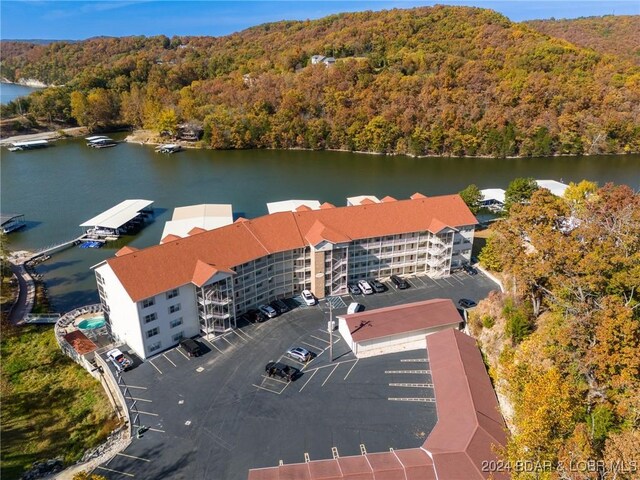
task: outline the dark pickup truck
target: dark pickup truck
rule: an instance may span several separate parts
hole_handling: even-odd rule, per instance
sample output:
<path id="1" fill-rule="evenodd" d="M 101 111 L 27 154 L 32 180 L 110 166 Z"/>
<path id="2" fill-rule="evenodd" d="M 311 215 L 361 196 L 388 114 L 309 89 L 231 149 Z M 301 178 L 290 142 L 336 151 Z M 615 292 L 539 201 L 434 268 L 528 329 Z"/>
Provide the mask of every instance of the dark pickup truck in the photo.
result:
<path id="1" fill-rule="evenodd" d="M 282 363 L 276 362 L 270 362 L 266 364 L 265 369 L 266 372 L 269 377 L 279 377 L 288 381 L 292 381 L 295 377 L 297 373 L 297 369 L 288 365 Z"/>
<path id="2" fill-rule="evenodd" d="M 180 340 L 180 345 L 187 353 L 191 357 L 198 357 L 201 353 L 200 345 L 193 339 L 188 338 Z"/>

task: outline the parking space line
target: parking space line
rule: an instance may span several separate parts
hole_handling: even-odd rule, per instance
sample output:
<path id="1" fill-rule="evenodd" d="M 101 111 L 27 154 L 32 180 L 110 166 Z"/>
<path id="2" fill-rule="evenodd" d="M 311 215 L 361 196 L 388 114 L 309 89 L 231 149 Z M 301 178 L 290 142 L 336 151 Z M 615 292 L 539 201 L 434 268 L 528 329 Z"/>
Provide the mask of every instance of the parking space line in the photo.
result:
<path id="1" fill-rule="evenodd" d="M 151 460 L 135 456 L 119 452 L 120 453 L 116 453 L 116 455 L 130 458 L 146 462 L 151 462 Z"/>
<path id="2" fill-rule="evenodd" d="M 346 380 L 349 375 L 358 362 L 359 360 L 360 359 L 356 359 L 355 363 L 354 363 L 345 376 L 343 380 Z"/>
<path id="3" fill-rule="evenodd" d="M 184 357 L 188 360 L 190 360 L 190 358 L 178 348 L 173 349 L 178 352 Z"/>
<path id="4" fill-rule="evenodd" d="M 389 370 L 385 371 L 385 374 L 429 374 L 432 372 L 429 370 Z"/>
<path id="5" fill-rule="evenodd" d="M 303 385 L 299 391 L 299 392 L 303 392 L 302 391 L 311 380 L 316 373 L 317 373 L 318 369 L 315 369 L 312 374 L 305 384 Z"/>
<path id="6" fill-rule="evenodd" d="M 282 380 L 273 377 L 265 376 L 267 375 L 262 375 L 262 376 L 264 379 L 276 381 L 285 384 L 289 383 Z"/>
<path id="7" fill-rule="evenodd" d="M 202 339 L 204 340 L 208 343 L 220 353 L 225 353 L 221 350 L 215 345 L 210 341 L 204 338 Z"/>
<path id="8" fill-rule="evenodd" d="M 429 361 L 425 358 L 413 358 L 411 359 L 401 359 L 400 362 L 418 362 L 423 363 Z"/>
<path id="9" fill-rule="evenodd" d="M 429 383 L 389 383 L 389 386 L 396 387 L 406 387 L 425 388 L 433 388 L 433 384 Z"/>
<path id="10" fill-rule="evenodd" d="M 234 328 L 232 331 L 231 329 L 231 333 L 233 333 L 244 342 L 248 342 L 247 338 L 246 338 L 238 333 Z"/>
<path id="11" fill-rule="evenodd" d="M 301 343 L 319 350 L 323 350 L 323 348 L 309 343 L 304 341 L 301 341 Z"/>
<path id="12" fill-rule="evenodd" d="M 148 360 L 151 365 L 161 374 L 163 374 L 163 372 L 150 360 Z"/>
<path id="13" fill-rule="evenodd" d="M 227 336 L 220 336 L 222 337 L 218 337 L 220 338 L 228 343 L 229 345 L 234 346 L 234 344 L 229 341 L 226 337 Z"/>
<path id="14" fill-rule="evenodd" d="M 173 366 L 177 368 L 176 364 L 170 359 L 167 357 L 165 353 L 162 354 L 164 358 L 168 360 Z"/>
<path id="15" fill-rule="evenodd" d="M 448 284 L 449 285 L 453 287 L 454 286 L 450 281 L 449 283 L 448 279 L 443 277 L 442 280 Z"/>
<path id="16" fill-rule="evenodd" d="M 314 335 L 310 335 L 311 337 L 328 344 L 330 343 L 329 340 L 325 340 Z"/>
<path id="17" fill-rule="evenodd" d="M 152 400 L 145 399 L 133 397 L 128 396 L 130 397 L 124 397 L 127 399 L 138 401 L 146 402 L 151 403 L 152 403 Z"/>
<path id="18" fill-rule="evenodd" d="M 393 401 L 397 401 L 418 402 L 424 402 L 435 403 L 435 399 L 433 398 L 428 398 L 416 397 L 412 398 L 392 397 L 388 397 L 388 400 Z"/>
<path id="19" fill-rule="evenodd" d="M 238 329 L 236 330 L 232 330 L 237 334 L 243 334 L 241 335 L 245 336 L 250 339 L 253 339 L 253 337 L 247 333 L 241 330 L 242 329 Z"/>
<path id="20" fill-rule="evenodd" d="M 280 395 L 281 392 L 277 392 L 277 391 L 266 388 L 255 384 L 251 384 L 255 387 L 269 392 L 272 393 Z"/>
<path id="21" fill-rule="evenodd" d="M 159 414 L 143 411 L 138 410 L 137 413 L 142 414 L 144 414 L 154 416 L 159 416 Z"/>
<path id="22" fill-rule="evenodd" d="M 129 473 L 120 471 L 104 467 L 100 466 L 97 466 L 96 468 L 107 471 L 123 475 L 130 477 L 134 477 L 136 475 Z"/>
<path id="23" fill-rule="evenodd" d="M 418 280 L 420 280 L 421 283 L 426 286 L 428 284 L 424 281 L 423 277 L 419 276 L 414 277 Z"/>
<path id="24" fill-rule="evenodd" d="M 148 388 L 146 387 L 137 386 L 129 385 L 120 385 L 122 389 L 123 388 L 128 388 L 141 389 L 145 390 Z"/>
<path id="25" fill-rule="evenodd" d="M 438 287 L 442 288 L 442 286 L 435 278 L 431 277 L 430 278 Z"/>
<path id="26" fill-rule="evenodd" d="M 167 433 L 164 430 L 152 428 L 153 427 L 147 427 L 148 430 L 161 433 Z"/>
<path id="27" fill-rule="evenodd" d="M 325 384 L 331 376 L 335 371 L 339 365 L 340 364 L 336 364 L 334 368 L 330 373 L 322 384 L 321 386 L 324 386 Z"/>
<path id="28" fill-rule="evenodd" d="M 452 276 L 451 278 L 455 280 L 461 284 L 462 285 L 464 285 L 464 283 L 461 279 L 456 276 Z"/>

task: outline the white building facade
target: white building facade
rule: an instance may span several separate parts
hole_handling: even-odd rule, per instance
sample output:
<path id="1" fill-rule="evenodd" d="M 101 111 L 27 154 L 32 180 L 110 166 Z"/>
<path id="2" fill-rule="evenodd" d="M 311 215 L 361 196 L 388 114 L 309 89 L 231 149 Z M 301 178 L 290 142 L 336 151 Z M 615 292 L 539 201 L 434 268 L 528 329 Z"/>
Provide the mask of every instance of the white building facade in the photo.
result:
<path id="1" fill-rule="evenodd" d="M 125 247 L 117 255 L 94 268 L 98 289 L 108 325 L 114 338 L 125 343 L 143 359 L 175 346 L 182 338 L 195 336 L 199 333 L 216 334 L 235 328 L 237 317 L 249 309 L 276 299 L 294 296 L 309 288 L 316 297 L 347 294 L 347 284 L 362 278 L 419 275 L 438 277 L 449 275 L 451 270 L 469 262 L 476 220 L 458 195 L 427 198 L 421 195 L 400 201 L 392 200 L 380 203 L 278 213 L 251 220 L 242 219 L 231 225 L 141 250 Z"/>

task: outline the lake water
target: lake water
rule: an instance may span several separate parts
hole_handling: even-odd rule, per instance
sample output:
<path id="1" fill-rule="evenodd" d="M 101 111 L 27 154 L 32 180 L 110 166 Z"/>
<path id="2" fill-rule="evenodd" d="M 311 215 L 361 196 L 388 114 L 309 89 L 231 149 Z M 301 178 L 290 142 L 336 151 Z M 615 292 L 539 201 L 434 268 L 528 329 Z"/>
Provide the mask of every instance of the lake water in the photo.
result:
<path id="1" fill-rule="evenodd" d="M 140 198 L 152 200 L 157 211 L 155 221 L 129 241 L 138 248 L 158 244 L 165 221 L 170 220 L 174 207 L 202 203 L 231 203 L 236 214 L 251 217 L 267 214 L 266 203 L 288 199 L 314 199 L 345 206 L 347 197 L 364 194 L 405 198 L 418 191 L 428 196 L 458 192 L 472 182 L 481 188 L 504 187 L 515 177 L 530 176 L 539 179 L 553 179 L 566 182 L 587 179 L 603 184 L 607 182 L 624 183 L 636 189 L 640 188 L 640 155 L 519 159 L 424 158 L 420 159 L 335 152 L 281 151 L 250 150 L 246 151 L 219 151 L 195 150 L 166 155 L 155 153 L 152 146 L 121 144 L 114 148 L 96 150 L 88 148 L 82 138 L 57 142 L 48 149 L 20 152 L 1 151 L 1 204 L 3 212 L 24 213 L 29 227 L 9 236 L 10 249 L 34 249 L 73 238 L 80 233 L 79 224 L 125 199 Z M 57 254 L 39 267 L 49 288 L 54 307 L 61 312 L 86 303 L 97 302 L 95 279 L 90 267 L 113 255 L 116 248 L 82 249 L 75 247 Z"/>
<path id="2" fill-rule="evenodd" d="M 34 91 L 38 89 L 36 88 L 20 85 L 0 82 L 0 103 L 4 105 L 8 103 L 18 97 L 25 96 Z"/>

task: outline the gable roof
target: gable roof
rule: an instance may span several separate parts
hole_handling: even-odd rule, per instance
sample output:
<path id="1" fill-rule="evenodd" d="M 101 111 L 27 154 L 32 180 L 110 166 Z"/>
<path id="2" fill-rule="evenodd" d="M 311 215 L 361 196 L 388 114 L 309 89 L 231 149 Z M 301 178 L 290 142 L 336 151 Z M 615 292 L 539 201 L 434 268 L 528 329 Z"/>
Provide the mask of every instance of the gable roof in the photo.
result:
<path id="1" fill-rule="evenodd" d="M 349 329 L 353 341 L 358 342 L 375 339 L 402 333 L 418 332 L 436 327 L 449 325 L 456 326 L 462 321 L 457 309 L 450 299 L 434 299 L 430 300 L 388 307 L 347 315 L 338 315 L 338 318 L 344 319 Z"/>
<path id="2" fill-rule="evenodd" d="M 375 204 L 270 214 L 250 220 L 240 219 L 232 224 L 185 238 L 170 235 L 164 238 L 161 244 L 143 249 L 123 256 L 110 258 L 107 262 L 133 301 L 138 301 L 191 282 L 197 261 L 229 270 L 234 267 L 270 254 L 304 247 L 320 239 L 336 242 L 340 242 L 389 235 L 428 230 L 434 218 L 451 227 L 477 224 L 476 220 L 458 194 L 436 197 L 422 198 Z"/>
<path id="3" fill-rule="evenodd" d="M 432 456 L 438 478 L 456 478 L 481 479 L 487 477 L 482 468 L 482 461 L 496 458 L 494 447 L 505 446 L 507 441 L 504 421 L 499 409 L 496 397 L 479 350 L 473 338 L 455 330 L 449 329 L 427 337 L 427 346 L 432 378 L 435 390 L 438 421 L 423 446 Z M 493 472 L 494 478 L 498 479 L 509 477 L 501 472 Z"/>

